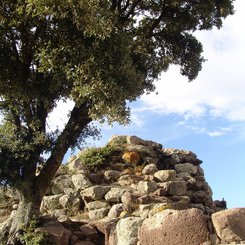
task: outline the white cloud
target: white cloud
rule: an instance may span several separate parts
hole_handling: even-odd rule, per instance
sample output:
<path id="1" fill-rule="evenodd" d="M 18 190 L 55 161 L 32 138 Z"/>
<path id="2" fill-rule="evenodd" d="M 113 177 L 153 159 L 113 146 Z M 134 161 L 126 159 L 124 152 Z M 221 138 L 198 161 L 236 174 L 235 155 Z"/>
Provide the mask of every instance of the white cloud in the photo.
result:
<path id="1" fill-rule="evenodd" d="M 227 134 L 232 131 L 222 129 L 221 125 L 231 129 L 233 123 L 238 122 L 243 126 L 245 122 L 245 98 L 244 94 L 245 88 L 245 71 L 244 67 L 245 47 L 245 35 L 241 27 L 245 20 L 245 0 L 236 0 L 235 5 L 237 11 L 235 15 L 227 18 L 224 23 L 222 29 L 196 33 L 198 38 L 203 43 L 204 49 L 204 56 L 208 61 L 204 63 L 203 68 L 198 77 L 194 82 L 188 83 L 187 78 L 180 76 L 178 67 L 172 66 L 167 73 L 163 73 L 160 80 L 155 83 L 159 94 L 143 95 L 138 106 L 132 106 L 131 125 L 123 129 L 127 131 L 131 129 L 146 130 L 147 122 L 147 116 L 149 111 L 164 115 L 174 114 L 180 116 L 181 121 L 178 126 L 186 128 L 193 131 L 198 134 L 205 134 L 214 137 L 222 136 Z M 67 120 L 67 114 L 74 104 L 68 102 L 57 107 L 49 118 L 48 124 L 50 128 L 63 127 Z M 228 124 L 209 125 L 210 121 L 219 118 L 228 120 Z M 108 131 L 115 130 L 115 125 L 112 130 L 110 126 L 103 125 L 103 129 Z M 203 123 L 205 121 L 209 123 Z"/>
<path id="2" fill-rule="evenodd" d="M 131 123 L 131 125 L 136 127 L 139 128 L 143 128 L 144 126 L 144 121 L 140 114 L 136 112 L 134 112 L 134 109 L 131 113 L 131 119 L 130 117 Z"/>
<path id="3" fill-rule="evenodd" d="M 74 102 L 70 100 L 65 101 L 67 102 L 59 101 L 58 101 L 57 105 L 49 116 L 47 122 L 47 129 L 48 131 L 52 131 L 58 129 L 60 130 L 63 129 L 68 120 L 68 115 L 74 106 Z"/>
<path id="4" fill-rule="evenodd" d="M 213 131 L 209 131 L 207 134 L 211 137 L 214 137 L 223 136 L 229 133 L 230 132 L 234 131 L 234 125 L 230 125 L 229 127 L 218 127 L 214 130 Z"/>
<path id="5" fill-rule="evenodd" d="M 231 121 L 245 121 L 245 98 L 244 94 L 245 88 L 245 71 L 244 67 L 245 47 L 245 34 L 241 27 L 245 20 L 245 0 L 238 0 L 235 2 L 236 14 L 227 18 L 225 21 L 222 29 L 196 33 L 198 38 L 203 43 L 204 49 L 204 56 L 209 60 L 203 64 L 203 68 L 198 77 L 194 82 L 188 83 L 186 78 L 182 77 L 179 73 L 178 67 L 171 67 L 167 73 L 162 74 L 161 78 L 156 84 L 158 95 L 152 94 L 143 96 L 141 100 L 146 108 L 157 113 L 166 114 L 177 114 L 182 116 L 187 120 L 191 118 L 204 118 L 206 117 L 227 119 Z M 221 133 L 214 132 L 209 136 L 216 136 Z"/>
<path id="6" fill-rule="evenodd" d="M 208 132 L 208 135 L 211 137 L 215 137 L 222 136 L 225 134 L 223 132 L 219 131 L 214 131 L 212 132 Z"/>

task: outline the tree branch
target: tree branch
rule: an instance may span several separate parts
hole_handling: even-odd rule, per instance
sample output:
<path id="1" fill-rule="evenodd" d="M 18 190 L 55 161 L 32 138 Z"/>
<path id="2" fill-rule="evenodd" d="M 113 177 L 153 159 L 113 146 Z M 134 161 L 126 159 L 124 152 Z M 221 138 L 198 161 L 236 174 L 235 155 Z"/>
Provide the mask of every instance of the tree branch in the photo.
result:
<path id="1" fill-rule="evenodd" d="M 45 192 L 55 174 L 62 162 L 64 156 L 68 149 L 73 145 L 74 145 L 77 139 L 83 130 L 92 120 L 88 114 L 88 107 L 86 102 L 77 107 L 75 106 L 72 111 L 70 118 L 65 128 L 58 138 L 49 158 L 46 162 L 40 174 L 37 178 L 37 182 L 36 182 L 40 192 Z M 42 195 L 45 193 L 41 193 Z"/>
<path id="2" fill-rule="evenodd" d="M 115 10 L 117 6 L 117 0 L 112 0 L 112 3 L 111 10 Z"/>
<path id="3" fill-rule="evenodd" d="M 164 10 L 164 4 L 162 7 L 160 16 L 156 19 L 155 20 L 149 29 L 147 36 L 147 38 L 151 37 L 155 29 L 159 25 L 162 20 L 164 16 L 164 12 L 165 8 Z"/>
<path id="4" fill-rule="evenodd" d="M 125 5 L 122 9 L 122 13 L 124 11 L 126 11 L 127 7 L 128 9 L 129 3 L 131 1 L 127 0 L 126 4 Z"/>
<path id="5" fill-rule="evenodd" d="M 40 120 L 41 125 L 39 126 L 41 126 L 41 130 L 44 132 L 46 131 L 45 126 L 46 128 L 46 122 L 47 114 L 48 114 L 47 110 L 44 105 L 44 103 L 45 102 L 41 101 L 37 104 L 36 109 L 37 118 Z"/>
<path id="6" fill-rule="evenodd" d="M 21 121 L 19 115 L 18 115 L 14 112 L 15 111 L 11 109 L 11 113 L 14 121 L 14 123 L 17 128 L 20 128 L 21 126 Z"/>
<path id="7" fill-rule="evenodd" d="M 130 9 L 127 14 L 124 18 L 126 19 L 130 17 L 130 15 L 132 15 L 134 13 L 135 9 L 137 6 L 141 1 L 142 0 L 137 0 L 134 2 L 133 3 Z"/>
<path id="8" fill-rule="evenodd" d="M 25 100 L 23 103 L 23 111 L 24 109 L 23 114 L 24 116 L 29 129 L 29 130 L 33 131 L 33 127 L 32 129 L 31 124 L 33 120 L 33 115 L 34 117 L 31 107 L 31 103 L 27 103 Z"/>

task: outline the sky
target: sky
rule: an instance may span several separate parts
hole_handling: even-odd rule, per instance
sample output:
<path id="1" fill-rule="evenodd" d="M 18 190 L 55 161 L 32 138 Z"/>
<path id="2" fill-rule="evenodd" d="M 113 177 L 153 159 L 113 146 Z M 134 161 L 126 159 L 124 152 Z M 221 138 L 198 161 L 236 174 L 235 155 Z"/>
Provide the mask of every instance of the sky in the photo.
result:
<path id="1" fill-rule="evenodd" d="M 237 207 L 245 207 L 245 60 L 245 33 L 242 27 L 245 22 L 245 0 L 235 0 L 235 15 L 227 17 L 224 22 L 222 29 L 218 30 L 204 31 L 196 33 L 197 38 L 202 42 L 204 50 L 203 56 L 208 60 L 203 64 L 203 68 L 196 80 L 190 83 L 187 78 L 181 76 L 178 67 L 173 66 L 155 82 L 157 94 L 144 95 L 136 102 L 129 104 L 132 110 L 131 117 L 131 124 L 127 126 L 120 126 L 116 124 L 112 127 L 104 124 L 101 129 L 102 138 L 98 141 L 88 141 L 89 146 L 104 146 L 112 134 L 125 135 L 136 135 L 142 139 L 151 140 L 163 144 L 163 148 L 172 148 L 190 150 L 196 154 L 203 162 L 201 166 L 204 170 L 206 179 L 213 191 L 213 200 L 226 199 L 228 208 Z M 65 123 L 64 112 L 72 106 L 68 103 L 59 105 L 50 118 L 49 123 L 52 127 L 57 124 Z"/>

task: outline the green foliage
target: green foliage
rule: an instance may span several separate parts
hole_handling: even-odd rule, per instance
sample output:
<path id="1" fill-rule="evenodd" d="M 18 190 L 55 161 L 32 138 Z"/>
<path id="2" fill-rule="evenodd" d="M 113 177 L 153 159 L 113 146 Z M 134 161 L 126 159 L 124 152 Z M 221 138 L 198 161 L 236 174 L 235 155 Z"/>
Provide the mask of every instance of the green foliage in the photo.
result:
<path id="1" fill-rule="evenodd" d="M 137 0 L 124 1 L 116 0 L 1 0 L 0 7 L 0 113 L 1 117 L 0 128 L 0 183 L 17 187 L 20 192 L 27 192 L 30 187 L 35 190 L 35 194 L 41 198 L 55 174 L 67 150 L 71 147 L 75 147 L 87 137 L 98 135 L 98 130 L 90 124 L 95 120 L 106 120 L 110 123 L 117 121 L 122 124 L 129 123 L 130 113 L 127 103 L 138 99 L 141 95 L 154 91 L 154 81 L 173 64 L 178 65 L 181 73 L 191 81 L 195 79 L 203 64 L 202 45 L 192 33 L 197 30 L 208 30 L 221 27 L 223 19 L 233 13 L 233 0 L 202 0 L 196 1 L 174 0 L 169 1 Z M 70 99 L 74 104 L 64 129 L 53 129 L 50 124 L 49 117 L 59 101 L 67 102 Z M 92 170 L 107 163 L 111 150 L 107 148 L 89 150 L 84 161 Z M 43 167 L 36 177 L 36 169 L 41 163 Z M 41 159 L 44 154 L 49 157 L 43 160 Z"/>
<path id="2" fill-rule="evenodd" d="M 191 81 L 195 79 L 203 64 L 202 45 L 192 33 L 197 30 L 208 30 L 221 27 L 223 19 L 233 13 L 233 0 L 201 0 L 197 1 L 177 0 L 162 1 L 144 0 L 21 0 L 0 0 L 0 113 L 1 117 L 0 128 L 0 184 L 15 186 L 19 192 L 37 200 L 41 199 L 58 169 L 67 150 L 71 147 L 75 147 L 89 136 L 95 137 L 99 133 L 90 123 L 95 120 L 106 120 L 110 123 L 117 121 L 122 124 L 129 123 L 130 113 L 127 103 L 138 99 L 141 95 L 154 91 L 154 81 L 173 64 L 178 65 L 181 73 Z M 104 148 L 86 150 L 82 158 L 84 163 L 92 170 L 98 169 L 109 163 L 112 150 L 109 146 Z M 59 101 L 66 102 L 70 99 L 75 103 L 64 129 L 53 129 L 50 124 L 49 117 Z M 30 224 L 23 236 L 27 244 L 41 244 L 42 238 L 33 233 L 34 226 Z M 40 174 L 36 175 L 37 167 L 41 164 Z M 44 154 L 49 158 L 41 159 Z"/>
<path id="3" fill-rule="evenodd" d="M 88 170 L 95 171 L 96 171 L 109 164 L 110 164 L 110 160 L 112 155 L 114 151 L 114 148 L 110 146 L 107 146 L 99 148 L 91 147 L 93 148 L 88 148 L 84 150 L 83 151 L 79 157 L 84 165 L 90 169 Z"/>
<path id="4" fill-rule="evenodd" d="M 23 232 L 21 236 L 20 237 L 21 242 L 27 245 L 47 245 L 47 244 L 51 245 L 51 243 L 48 243 L 48 239 L 46 235 L 44 233 L 40 232 L 35 232 L 35 231 L 38 226 L 36 221 L 33 220 L 29 222 L 28 225 L 27 225 L 22 228 L 22 232 Z"/>

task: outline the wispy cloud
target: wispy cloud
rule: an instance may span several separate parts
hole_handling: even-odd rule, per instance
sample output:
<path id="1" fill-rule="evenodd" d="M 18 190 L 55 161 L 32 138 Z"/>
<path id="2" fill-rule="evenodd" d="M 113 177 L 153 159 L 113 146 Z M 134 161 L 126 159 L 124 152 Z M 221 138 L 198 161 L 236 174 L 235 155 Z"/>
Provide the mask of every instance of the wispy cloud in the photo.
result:
<path id="1" fill-rule="evenodd" d="M 204 134 L 213 137 L 217 137 L 224 136 L 232 132 L 245 136 L 245 98 L 244 94 L 245 88 L 245 71 L 244 67 L 245 47 L 245 37 L 244 33 L 241 29 L 241 25 L 245 20 L 245 16 L 241 11 L 245 6 L 245 0 L 236 0 L 235 5 L 236 11 L 236 15 L 226 18 L 222 30 L 203 31 L 196 34 L 199 40 L 203 43 L 204 49 L 204 55 L 207 60 L 204 64 L 198 78 L 193 83 L 188 83 L 187 78 L 183 77 L 179 74 L 179 68 L 174 66 L 170 68 L 168 72 L 162 74 L 161 78 L 156 83 L 158 95 L 154 93 L 142 96 L 139 102 L 132 105 L 131 124 L 123 128 L 115 124 L 113 128 L 104 124 L 103 128 L 104 132 L 117 131 L 129 134 L 134 131 L 141 132 L 148 130 L 149 122 L 154 116 L 154 112 L 158 115 L 177 115 L 176 124 L 172 133 L 181 128 L 189 130 L 197 134 Z M 67 121 L 67 114 L 73 105 L 69 100 L 65 105 L 60 102 L 49 118 L 48 125 L 50 129 L 62 128 Z M 222 123 L 218 122 L 222 119 Z M 224 124 L 223 120 L 227 121 Z"/>
<path id="2" fill-rule="evenodd" d="M 210 137 L 214 137 L 223 136 L 224 134 L 224 132 L 218 131 L 214 131 L 212 132 L 208 132 L 208 134 Z"/>
<path id="3" fill-rule="evenodd" d="M 222 29 L 196 33 L 198 38 L 203 43 L 204 49 L 204 55 L 208 61 L 204 63 L 203 68 L 195 82 L 188 83 L 186 78 L 182 77 L 179 73 L 178 67 L 171 67 L 167 73 L 162 74 L 161 78 L 156 84 L 158 95 L 152 94 L 143 96 L 141 100 L 145 109 L 156 113 L 165 115 L 174 114 L 181 116 L 183 118 L 183 122 L 195 119 L 199 119 L 199 123 L 206 120 L 223 118 L 228 121 L 226 122 L 232 124 L 236 122 L 245 122 L 245 98 L 244 94 L 245 88 L 245 71 L 244 67 L 245 47 L 245 37 L 244 33 L 241 29 L 241 23 L 245 23 L 245 16 L 240 10 L 245 8 L 245 0 L 239 0 L 235 1 L 236 15 L 227 18 Z M 199 127 L 198 131 L 204 132 L 211 137 L 221 136 L 229 132 L 221 129 L 214 129 L 210 131 L 205 127 Z M 193 131 L 197 124 L 193 125 Z"/>

